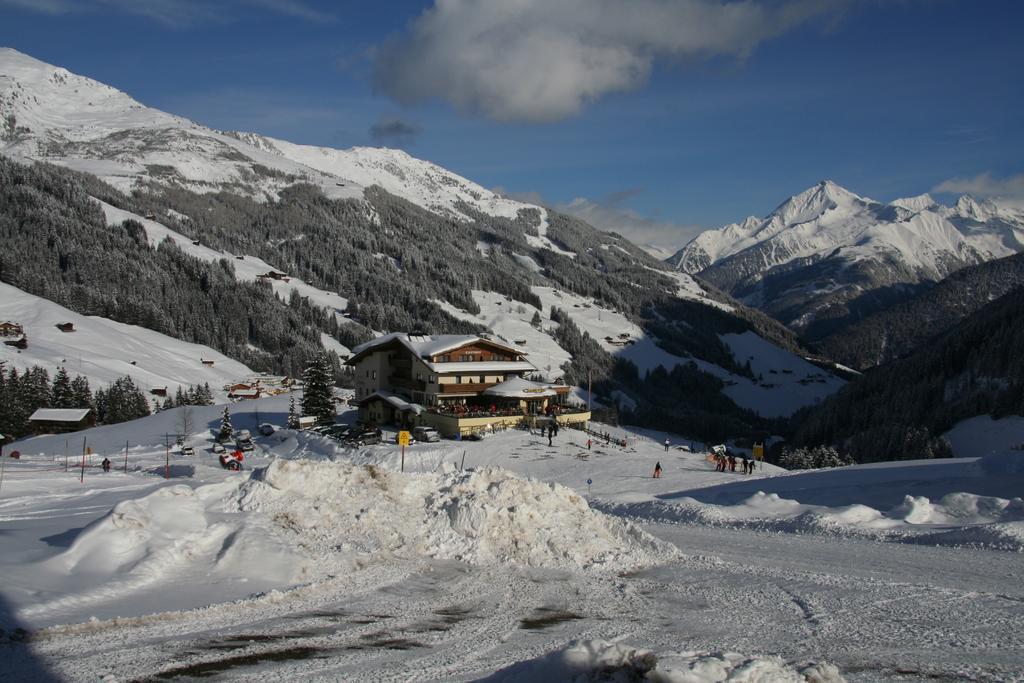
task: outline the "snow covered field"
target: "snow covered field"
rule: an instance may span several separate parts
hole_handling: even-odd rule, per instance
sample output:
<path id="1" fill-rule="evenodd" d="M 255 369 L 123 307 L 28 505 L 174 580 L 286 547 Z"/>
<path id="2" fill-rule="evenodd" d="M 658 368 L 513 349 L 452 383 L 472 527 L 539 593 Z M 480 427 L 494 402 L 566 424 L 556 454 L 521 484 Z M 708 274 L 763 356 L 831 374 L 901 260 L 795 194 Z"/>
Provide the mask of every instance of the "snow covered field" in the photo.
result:
<path id="1" fill-rule="evenodd" d="M 127 680 L 211 676 L 234 680 L 566 680 L 607 680 L 607 670 L 662 681 L 763 680 L 1010 680 L 1024 676 L 1023 503 L 1024 455 L 1017 453 L 935 462 L 887 463 L 820 472 L 788 473 L 768 465 L 751 475 L 720 473 L 683 437 L 599 426 L 609 440 L 563 430 L 550 446 L 537 434 L 511 429 L 478 442 L 415 444 L 402 456 L 393 444 L 351 450 L 317 434 L 282 431 L 258 440 L 242 474 L 221 470 L 209 448 L 221 408 L 193 408 L 192 458 L 170 449 L 168 478 L 164 434 L 176 432 L 180 409 L 75 435 L 32 438 L 16 444 L 21 460 L 5 459 L 0 495 L 0 628 L 0 680 Z M 288 397 L 232 405 L 235 428 L 284 423 Z M 81 474 L 82 438 L 96 453 Z M 104 475 L 97 465 L 106 454 L 115 470 Z M 665 469 L 661 479 L 651 477 L 656 461 Z"/>
<path id="2" fill-rule="evenodd" d="M 50 301 L 30 294 L 5 283 L 0 283 L 0 321 L 9 320 L 22 325 L 28 338 L 28 348 L 22 350 L 0 344 L 0 359 L 21 370 L 40 364 L 52 374 L 63 365 L 72 377 L 77 374 L 87 378 L 94 390 L 127 375 L 144 391 L 154 387 L 166 387 L 172 397 L 178 386 L 200 385 L 208 382 L 216 397 L 226 399 L 222 386 L 253 374 L 248 367 L 207 346 L 185 342 L 142 327 L 120 323 L 101 317 L 80 315 Z M 75 332 L 61 332 L 55 325 L 64 322 L 74 323 Z M 213 367 L 202 364 L 202 360 L 213 361 Z"/>

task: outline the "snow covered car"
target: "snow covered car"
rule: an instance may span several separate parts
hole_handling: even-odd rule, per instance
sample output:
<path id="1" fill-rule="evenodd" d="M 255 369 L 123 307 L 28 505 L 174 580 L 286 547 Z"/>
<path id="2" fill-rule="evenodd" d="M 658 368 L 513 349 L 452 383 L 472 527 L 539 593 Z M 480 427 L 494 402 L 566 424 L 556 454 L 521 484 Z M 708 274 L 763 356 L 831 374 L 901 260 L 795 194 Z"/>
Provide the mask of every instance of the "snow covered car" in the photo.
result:
<path id="1" fill-rule="evenodd" d="M 215 442 L 210 449 L 214 453 L 222 453 L 226 452 L 225 446 L 220 442 Z"/>
<path id="2" fill-rule="evenodd" d="M 181 448 L 181 454 L 184 456 L 190 457 L 195 455 L 194 447 L 190 445 L 186 445 Z"/>
<path id="3" fill-rule="evenodd" d="M 259 433 L 263 436 L 272 436 L 275 432 L 275 428 L 272 424 L 266 423 L 261 423 L 258 428 Z"/>
<path id="4" fill-rule="evenodd" d="M 439 442 L 441 437 L 437 430 L 431 427 L 425 426 L 418 426 L 413 429 L 412 435 L 415 440 L 419 442 Z"/>
<path id="5" fill-rule="evenodd" d="M 229 453 L 222 453 L 218 458 L 220 463 L 223 468 L 234 471 L 240 471 L 242 468 L 242 462 L 244 459 L 244 454 L 240 451 L 236 451 Z"/>

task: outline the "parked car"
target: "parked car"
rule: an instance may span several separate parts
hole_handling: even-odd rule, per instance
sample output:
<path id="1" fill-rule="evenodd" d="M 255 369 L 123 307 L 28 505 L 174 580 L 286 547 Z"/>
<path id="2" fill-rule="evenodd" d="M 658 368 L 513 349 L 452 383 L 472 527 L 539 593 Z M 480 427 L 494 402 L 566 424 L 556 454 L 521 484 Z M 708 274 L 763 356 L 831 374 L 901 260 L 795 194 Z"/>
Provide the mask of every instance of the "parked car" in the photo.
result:
<path id="1" fill-rule="evenodd" d="M 412 435 L 415 440 L 419 442 L 438 442 L 442 439 L 440 435 L 434 427 L 424 426 L 417 426 L 412 430 Z"/>
<path id="2" fill-rule="evenodd" d="M 271 424 L 267 423 L 263 423 L 259 425 L 258 429 L 261 435 L 265 436 L 269 436 L 275 434 L 275 427 Z"/>
<path id="3" fill-rule="evenodd" d="M 194 447 L 190 445 L 186 445 L 181 448 L 181 454 L 184 456 L 194 456 L 195 452 Z"/>
<path id="4" fill-rule="evenodd" d="M 382 431 L 378 428 L 360 428 L 347 435 L 346 442 L 352 445 L 357 445 L 361 446 L 379 444 L 382 438 Z"/>
<path id="5" fill-rule="evenodd" d="M 339 440 L 344 440 L 352 433 L 358 429 L 351 425 L 333 425 L 323 433 L 326 435 Z"/>
<path id="6" fill-rule="evenodd" d="M 227 450 L 223 444 L 224 443 L 216 442 L 212 445 L 211 451 L 214 453 L 223 453 Z"/>

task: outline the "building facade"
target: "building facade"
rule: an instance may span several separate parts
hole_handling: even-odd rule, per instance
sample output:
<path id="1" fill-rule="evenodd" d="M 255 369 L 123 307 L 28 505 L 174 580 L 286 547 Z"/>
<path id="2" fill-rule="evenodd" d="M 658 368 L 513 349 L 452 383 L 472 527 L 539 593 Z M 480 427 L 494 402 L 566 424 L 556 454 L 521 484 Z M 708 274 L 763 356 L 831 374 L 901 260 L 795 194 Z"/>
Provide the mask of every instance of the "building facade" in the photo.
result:
<path id="1" fill-rule="evenodd" d="M 355 399 L 363 421 L 378 424 L 395 423 L 405 425 L 427 424 L 447 435 L 462 434 L 500 424 L 514 424 L 526 417 L 559 413 L 561 422 L 590 420 L 579 410 L 570 410 L 567 401 L 570 387 L 529 382 L 525 376 L 538 372 L 521 349 L 489 338 L 472 335 L 422 335 L 394 333 L 376 339 L 355 348 L 348 362 L 355 374 Z"/>

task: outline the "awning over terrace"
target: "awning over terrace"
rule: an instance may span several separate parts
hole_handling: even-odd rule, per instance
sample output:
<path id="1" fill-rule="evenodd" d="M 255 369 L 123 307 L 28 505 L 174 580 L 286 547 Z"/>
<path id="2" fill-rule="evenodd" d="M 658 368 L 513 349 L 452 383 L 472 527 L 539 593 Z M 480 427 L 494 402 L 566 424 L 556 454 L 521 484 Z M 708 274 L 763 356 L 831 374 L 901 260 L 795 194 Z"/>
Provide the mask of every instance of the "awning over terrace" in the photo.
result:
<path id="1" fill-rule="evenodd" d="M 547 386 L 519 378 L 513 378 L 488 388 L 481 392 L 485 395 L 503 398 L 536 399 L 555 396 L 557 392 Z"/>

